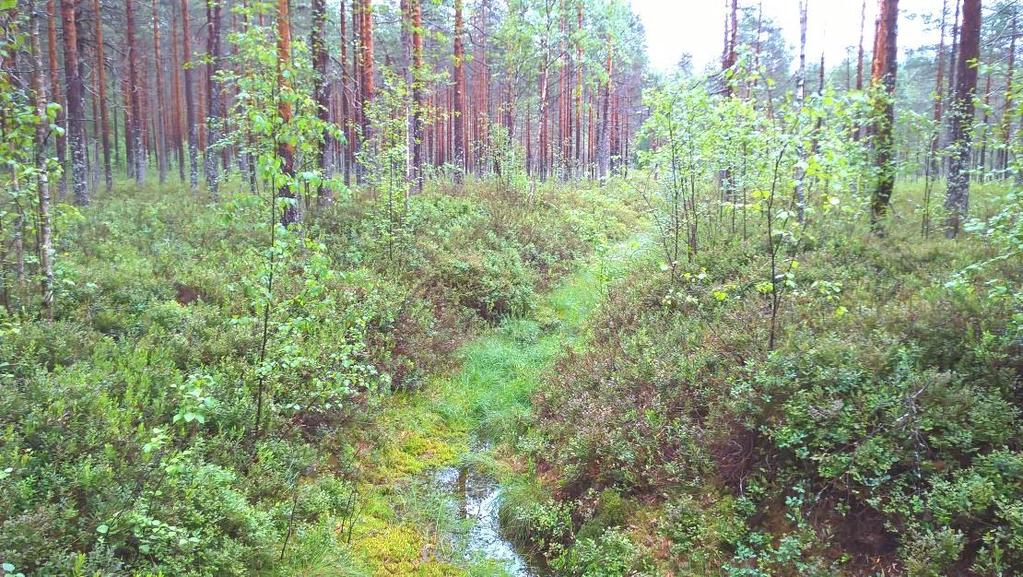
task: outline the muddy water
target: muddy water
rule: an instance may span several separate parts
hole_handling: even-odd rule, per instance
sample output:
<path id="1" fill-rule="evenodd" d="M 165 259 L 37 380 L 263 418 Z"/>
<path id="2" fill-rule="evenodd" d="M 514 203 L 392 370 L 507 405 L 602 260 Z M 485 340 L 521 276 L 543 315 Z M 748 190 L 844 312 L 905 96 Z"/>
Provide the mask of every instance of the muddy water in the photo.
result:
<path id="1" fill-rule="evenodd" d="M 485 561 L 499 564 L 511 577 L 544 577 L 547 573 L 542 571 L 502 535 L 499 522 L 499 512 L 501 496 L 501 486 L 492 479 L 466 468 L 448 467 L 435 472 L 434 482 L 439 489 L 444 491 L 453 498 L 459 517 L 471 521 L 471 527 L 465 537 L 465 558 L 470 561 Z"/>

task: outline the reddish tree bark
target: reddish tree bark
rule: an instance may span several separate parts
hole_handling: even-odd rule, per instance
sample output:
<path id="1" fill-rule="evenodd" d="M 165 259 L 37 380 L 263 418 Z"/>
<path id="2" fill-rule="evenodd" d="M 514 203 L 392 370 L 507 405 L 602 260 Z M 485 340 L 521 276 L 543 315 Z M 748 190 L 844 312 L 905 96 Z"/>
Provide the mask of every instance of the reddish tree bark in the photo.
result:
<path id="1" fill-rule="evenodd" d="M 345 1 L 340 0 L 339 4 L 340 52 L 340 96 L 341 116 L 339 120 L 344 132 L 345 138 L 341 146 L 340 154 L 343 170 L 345 184 L 350 184 L 350 154 L 352 138 L 352 130 L 350 118 L 350 96 L 348 92 L 348 85 L 349 75 L 347 67 L 348 55 L 348 42 Z"/>
<path id="2" fill-rule="evenodd" d="M 577 32 L 580 32 L 576 41 L 576 54 L 575 71 L 576 75 L 575 100 L 575 120 L 574 124 L 575 132 L 575 152 L 576 176 L 578 176 L 583 162 L 582 114 L 584 67 L 582 39 L 581 33 L 583 29 L 583 3 L 579 1 L 576 5 L 577 9 Z"/>
<path id="3" fill-rule="evenodd" d="M 103 156 L 103 164 L 105 188 L 107 192 L 111 191 L 113 182 L 112 173 L 109 125 L 109 115 L 107 97 L 106 67 L 104 53 L 104 43 L 101 8 L 100 0 L 93 0 L 93 7 L 95 14 L 95 27 L 94 31 L 96 43 L 96 67 L 98 90 L 97 94 L 100 116 L 100 134 Z"/>
<path id="4" fill-rule="evenodd" d="M 125 0 L 126 38 L 128 49 L 128 70 L 126 100 L 126 108 L 130 110 L 130 120 L 127 125 L 126 134 L 130 134 L 129 139 L 131 151 L 132 172 L 137 184 L 141 185 L 145 179 L 145 172 L 146 166 L 142 127 L 143 123 L 141 111 L 141 93 L 138 80 L 137 64 L 139 57 L 136 49 L 134 13 L 134 0 Z"/>
<path id="5" fill-rule="evenodd" d="M 158 168 L 159 180 L 161 184 L 165 183 L 168 168 L 167 153 L 167 144 L 165 102 L 163 87 L 163 76 L 162 72 L 163 64 L 161 56 L 160 26 L 158 14 L 158 0 L 152 0 L 151 4 L 153 37 L 156 104 L 156 112 L 153 116 L 155 127 L 154 139 Z"/>
<path id="6" fill-rule="evenodd" d="M 423 97 L 423 85 L 424 57 L 422 7 L 421 0 L 411 0 L 413 13 L 413 87 L 412 91 L 414 107 L 413 161 L 416 168 L 416 189 L 421 192 L 423 183 L 423 168 L 424 160 L 423 149 L 424 127 L 424 117 L 426 106 Z"/>
<path id="7" fill-rule="evenodd" d="M 219 168 L 216 152 L 209 150 L 219 145 L 221 124 L 224 115 L 222 89 L 221 84 L 217 77 L 220 67 L 221 53 L 221 45 L 222 9 L 220 0 L 207 0 L 207 51 L 209 62 L 207 66 L 206 91 L 207 107 L 205 165 L 206 181 L 208 189 L 212 195 L 216 196 L 219 184 Z"/>
<path id="8" fill-rule="evenodd" d="M 969 178 L 968 167 L 971 145 L 969 128 L 975 113 L 974 99 L 977 85 L 977 67 L 980 48 L 981 0 L 963 0 L 959 48 L 957 57 L 954 95 L 950 104 L 950 135 L 952 151 L 950 156 L 945 207 L 947 211 L 946 234 L 947 238 L 956 238 L 969 209 Z"/>
<path id="9" fill-rule="evenodd" d="M 285 180 L 278 188 L 279 197 L 291 199 L 284 210 L 281 217 L 281 223 L 286 226 L 297 221 L 299 216 L 296 196 L 292 189 L 292 180 L 294 176 L 294 146 L 289 142 L 282 140 L 278 143 L 278 154 L 281 160 L 281 169 Z M 277 0 L 277 16 L 278 38 L 277 46 L 278 66 L 278 83 L 281 93 L 288 88 L 288 82 L 281 68 L 291 62 L 291 37 L 290 22 L 288 10 L 288 0 Z M 292 120 L 292 108 L 289 100 L 281 98 L 278 105 L 278 111 L 282 124 L 287 125 Z"/>
<path id="10" fill-rule="evenodd" d="M 181 38 L 183 73 L 184 77 L 185 117 L 187 132 L 189 163 L 189 184 L 193 192 L 198 189 L 198 175 L 199 171 L 198 162 L 198 132 L 199 128 L 196 116 L 196 110 L 194 94 L 194 82 L 193 65 L 191 59 L 189 14 L 188 0 L 181 0 L 182 23 Z"/>
<path id="11" fill-rule="evenodd" d="M 325 43 L 326 11 L 325 0 L 312 0 L 311 8 L 312 16 L 312 24 L 310 42 L 314 71 L 314 100 L 317 106 L 317 116 L 325 125 L 329 120 L 329 97 L 327 77 L 328 56 Z M 325 178 L 330 176 L 330 153 L 333 149 L 332 138 L 325 129 L 322 133 L 322 142 L 318 143 L 317 159 L 320 170 Z M 330 188 L 322 185 L 317 186 L 317 201 L 323 203 L 332 201 Z"/>
<path id="12" fill-rule="evenodd" d="M 48 0 L 47 7 L 47 37 L 48 43 L 49 85 L 52 101 L 62 105 L 57 115 L 56 120 L 57 125 L 66 127 L 66 109 L 62 95 L 59 74 L 57 37 L 57 13 L 56 0 Z M 66 134 L 56 136 L 55 142 L 56 152 L 58 162 L 63 168 L 66 164 L 66 151 L 67 145 Z M 59 183 L 59 191 L 61 196 L 66 196 L 67 190 L 66 170 L 62 173 Z"/>
<path id="13" fill-rule="evenodd" d="M 874 106 L 873 134 L 875 139 L 876 161 L 879 174 L 871 205 L 871 222 L 875 231 L 881 232 L 880 221 L 887 211 L 895 182 L 895 172 L 893 135 L 894 113 L 894 97 L 897 63 L 897 38 L 898 0 L 881 0 L 881 8 L 875 40 L 872 68 L 872 84 L 875 91 Z"/>
<path id="14" fill-rule="evenodd" d="M 453 151 L 456 170 L 456 179 L 460 179 L 465 170 L 466 162 L 464 145 L 465 135 L 464 131 L 465 97 L 464 52 L 463 37 L 464 32 L 463 15 L 463 0 L 455 0 L 453 52 L 454 64 L 453 141 Z"/>
<path id="15" fill-rule="evenodd" d="M 76 204 L 85 205 L 89 203 L 89 186 L 87 166 L 87 147 L 85 129 L 85 120 L 84 86 L 78 52 L 77 19 L 78 0 L 61 0 L 61 15 L 63 34 L 63 45 L 65 76 L 67 88 L 67 124 L 68 142 L 71 158 L 71 172 L 73 191 Z"/>
<path id="16" fill-rule="evenodd" d="M 178 53 L 178 45 L 176 39 L 178 35 L 178 22 L 176 13 L 172 19 L 171 44 L 172 60 L 171 64 L 172 74 L 172 105 L 173 118 L 172 129 L 179 175 L 179 179 L 183 184 L 186 180 L 185 171 L 185 157 L 182 118 L 183 111 L 181 101 L 181 59 Z"/>
<path id="17" fill-rule="evenodd" d="M 362 100 L 361 105 L 363 109 L 362 116 L 363 138 L 368 138 L 371 130 L 369 116 L 365 114 L 365 110 L 372 102 L 375 92 L 375 74 L 373 58 L 374 54 L 373 28 L 372 23 L 373 15 L 372 0 L 361 0 L 362 6 L 360 13 L 361 20 L 360 35 L 362 83 L 361 81 Z"/>

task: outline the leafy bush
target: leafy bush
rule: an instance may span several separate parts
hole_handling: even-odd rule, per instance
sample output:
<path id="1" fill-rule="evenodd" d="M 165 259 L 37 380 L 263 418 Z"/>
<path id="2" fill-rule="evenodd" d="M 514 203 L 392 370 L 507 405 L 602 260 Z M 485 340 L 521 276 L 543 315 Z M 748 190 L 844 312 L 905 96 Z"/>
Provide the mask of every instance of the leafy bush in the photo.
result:
<path id="1" fill-rule="evenodd" d="M 592 247 L 563 218 L 567 211 L 583 212 L 572 191 L 547 190 L 545 210 L 536 216 L 502 213 L 508 225 L 495 235 L 490 200 L 473 193 L 416 195 L 399 235 L 382 229 L 377 207 L 357 200 L 337 202 L 300 231 L 279 230 L 272 250 L 264 221 L 265 198 L 226 191 L 219 202 L 204 205 L 177 190 L 144 189 L 99 200 L 58 229 L 58 307 L 55 322 L 9 317 L 0 318 L 0 429 L 0 559 L 27 575 L 157 574 L 190 576 L 251 574 L 272 569 L 292 520 L 294 536 L 289 546 L 300 557 L 314 559 L 313 543 L 333 542 L 332 527 L 356 514 L 352 486 L 360 477 L 354 444 L 378 442 L 373 429 L 383 401 L 395 388 L 412 388 L 453 362 L 457 345 L 484 323 L 529 311 L 539 286 L 561 270 L 535 261 L 523 221 L 554 235 L 542 252 L 575 257 Z M 358 564 L 339 551 L 330 557 L 348 568 Z M 601 208 L 593 220 L 609 220 Z M 266 290 L 272 269 L 273 292 Z"/>
<path id="2" fill-rule="evenodd" d="M 1010 574 L 1023 568 L 1023 542 L 1020 538 L 1019 448 L 1023 440 L 1019 383 L 1019 260 L 1013 239 L 1016 215 L 1011 211 L 996 214 L 985 239 L 922 240 L 912 231 L 894 227 L 883 242 L 822 224 L 814 239 L 784 249 L 794 263 L 777 286 L 763 280 L 764 248 L 756 238 L 704 245 L 698 257 L 671 270 L 659 255 L 636 262 L 627 280 L 612 287 L 591 324 L 589 346 L 563 358 L 536 394 L 531 454 L 561 506 L 569 509 L 574 528 L 560 561 L 565 571 L 586 572 L 587 559 L 600 559 L 598 529 L 616 525 L 597 522 L 593 497 L 611 492 L 648 503 L 661 513 L 656 536 L 632 537 L 633 546 L 655 557 L 662 571 L 715 576 L 726 566 L 733 575 L 863 575 L 896 569 L 916 575 L 945 575 L 970 570 L 977 574 Z M 783 290 L 774 349 L 769 348 L 771 294 Z M 623 525 L 650 526 L 633 513 Z"/>
<path id="3" fill-rule="evenodd" d="M 559 574 L 571 577 L 622 577 L 638 575 L 642 564 L 638 553 L 629 536 L 616 529 L 609 529 L 596 538 L 584 537 L 575 542 L 567 551 L 553 561 L 552 565 Z"/>

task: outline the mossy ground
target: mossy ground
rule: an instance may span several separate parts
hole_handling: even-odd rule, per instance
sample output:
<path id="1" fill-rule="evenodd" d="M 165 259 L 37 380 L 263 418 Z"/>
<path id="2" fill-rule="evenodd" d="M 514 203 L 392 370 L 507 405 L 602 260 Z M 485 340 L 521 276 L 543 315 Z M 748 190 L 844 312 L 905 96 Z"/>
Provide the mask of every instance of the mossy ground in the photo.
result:
<path id="1" fill-rule="evenodd" d="M 530 397 L 558 356 L 578 343 L 584 334 L 584 320 L 604 296 L 603 287 L 625 270 L 625 263 L 643 244 L 635 239 L 609 248 L 604 246 L 546 295 L 528 318 L 509 319 L 459 350 L 459 367 L 452 372 L 432 378 L 423 390 L 392 397 L 377 422 L 376 446 L 370 449 L 359 516 L 353 531 L 352 551 L 369 576 L 402 575 L 429 577 L 502 574 L 503 570 L 484 559 L 468 563 L 459 549 L 458 536 L 462 523 L 451 514 L 450 495 L 438 494 L 425 477 L 441 467 L 470 463 L 504 480 L 521 473 L 525 467 L 507 447 L 529 422 Z M 478 440 L 485 441 L 489 449 L 480 450 Z"/>

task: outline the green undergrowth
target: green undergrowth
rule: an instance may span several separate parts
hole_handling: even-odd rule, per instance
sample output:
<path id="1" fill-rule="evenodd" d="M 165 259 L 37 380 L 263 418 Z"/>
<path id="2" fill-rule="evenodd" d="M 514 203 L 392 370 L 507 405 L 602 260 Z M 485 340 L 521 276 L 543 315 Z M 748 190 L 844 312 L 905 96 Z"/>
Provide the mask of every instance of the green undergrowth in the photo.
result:
<path id="1" fill-rule="evenodd" d="M 511 485 L 527 473 L 508 449 L 530 422 L 530 399 L 559 356 L 584 340 L 584 320 L 602 298 L 604 287 L 623 272 L 643 240 L 632 240 L 599 250 L 540 299 L 531 316 L 507 319 L 497 327 L 462 347 L 457 354 L 457 368 L 433 379 L 422 390 L 392 397 L 376 422 L 379 436 L 376 448 L 367 455 L 364 491 L 367 509 L 356 523 L 354 549 L 378 575 L 500 575 L 502 570 L 486 560 L 465 564 L 458 547 L 459 521 L 452 517 L 450 496 L 441 494 L 427 481 L 430 473 L 445 466 L 469 466 Z M 486 442 L 489 449 L 479 449 L 480 442 Z"/>
<path id="2" fill-rule="evenodd" d="M 271 249 L 268 199 L 228 182 L 217 200 L 176 186 L 139 188 L 125 181 L 84 209 L 58 203 L 55 208 L 55 321 L 40 320 L 30 292 L 15 295 L 0 321 L 0 560 L 31 576 L 390 575 L 394 574 L 461 575 L 436 537 L 448 534 L 437 503 L 407 481 L 465 454 L 471 421 L 452 418 L 419 401 L 417 391 L 451 390 L 442 375 L 454 375 L 462 344 L 510 319 L 537 315 L 543 294 L 595 248 L 624 237 L 636 215 L 613 188 L 546 186 L 525 196 L 482 181 L 442 188 L 433 184 L 396 214 L 371 190 L 306 213 L 303 226 L 286 230 L 276 226 Z"/>
<path id="3" fill-rule="evenodd" d="M 1015 575 L 1023 568 L 1021 382 L 1023 360 L 1023 269 L 1020 196 L 1001 186 L 977 187 L 976 219 L 960 240 L 946 240 L 938 229 L 925 239 L 920 232 L 920 186 L 899 187 L 900 202 L 883 238 L 871 234 L 860 218 L 812 221 L 799 244 L 782 249 L 783 279 L 774 347 L 770 348 L 771 284 L 762 234 L 702 243 L 699 255 L 681 265 L 673 283 L 659 253 L 637 260 L 621 282 L 612 285 L 586 324 L 591 338 L 557 361 L 536 389 L 528 432 L 515 445 L 530 471 L 506 489 L 505 526 L 545 556 L 560 577 L 603 577 L 687 575 L 740 577 L 909 575 L 913 577 Z"/>

